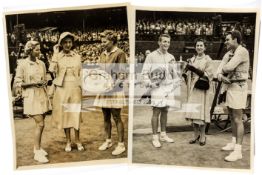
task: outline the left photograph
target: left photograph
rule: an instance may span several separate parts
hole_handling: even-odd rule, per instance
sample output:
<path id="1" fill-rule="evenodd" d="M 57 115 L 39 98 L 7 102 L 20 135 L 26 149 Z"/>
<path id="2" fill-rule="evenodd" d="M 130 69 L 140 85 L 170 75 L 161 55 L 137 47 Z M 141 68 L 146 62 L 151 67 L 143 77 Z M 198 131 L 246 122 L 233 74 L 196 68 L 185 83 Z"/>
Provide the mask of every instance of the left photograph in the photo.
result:
<path id="1" fill-rule="evenodd" d="M 97 163 L 127 162 L 128 144 L 128 99 L 129 57 L 128 6 L 123 4 L 112 6 L 98 6 L 64 9 L 56 9 L 32 11 L 10 12 L 5 13 L 6 58 L 9 65 L 10 101 L 13 113 L 11 117 L 13 130 L 15 165 L 16 169 L 25 168 L 39 167 L 44 164 L 46 166 L 61 163 L 80 163 L 87 164 L 91 161 Z"/>

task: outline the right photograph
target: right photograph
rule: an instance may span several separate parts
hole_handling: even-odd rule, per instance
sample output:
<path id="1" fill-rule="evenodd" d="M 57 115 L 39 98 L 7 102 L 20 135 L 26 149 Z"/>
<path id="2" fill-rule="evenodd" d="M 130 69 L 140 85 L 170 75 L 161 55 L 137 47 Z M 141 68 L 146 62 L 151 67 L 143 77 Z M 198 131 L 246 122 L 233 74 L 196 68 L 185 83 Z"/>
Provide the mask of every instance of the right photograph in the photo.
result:
<path id="1" fill-rule="evenodd" d="M 137 9 L 135 11 L 135 72 L 134 89 L 132 163 L 184 166 L 210 168 L 218 168 L 251 170 L 253 166 L 254 149 L 253 110 L 253 103 L 256 72 L 258 42 L 259 16 L 257 10 L 242 10 L 226 11 L 221 9 L 213 10 L 188 9 L 184 11 L 146 9 Z"/>

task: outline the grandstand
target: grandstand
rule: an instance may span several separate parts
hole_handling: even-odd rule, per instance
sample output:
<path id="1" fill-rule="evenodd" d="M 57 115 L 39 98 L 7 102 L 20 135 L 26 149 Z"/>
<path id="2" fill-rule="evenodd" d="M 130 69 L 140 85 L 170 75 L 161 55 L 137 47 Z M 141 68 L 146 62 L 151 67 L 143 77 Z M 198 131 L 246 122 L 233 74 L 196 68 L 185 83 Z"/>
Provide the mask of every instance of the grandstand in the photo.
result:
<path id="1" fill-rule="evenodd" d="M 129 58 L 129 49 L 127 21 L 127 12 L 126 7 L 113 7 L 111 8 L 105 8 L 81 10 L 57 11 L 51 12 L 31 13 L 8 15 L 5 16 L 6 20 L 8 43 L 8 49 L 10 62 L 10 73 L 13 73 L 16 66 L 16 59 L 19 59 L 23 57 L 23 45 L 29 40 L 38 40 L 41 45 L 42 60 L 46 63 L 47 69 L 53 53 L 53 47 L 58 41 L 61 32 L 68 31 L 76 35 L 79 38 L 75 44 L 75 51 L 79 53 L 82 57 L 82 62 L 90 62 L 97 59 L 102 52 L 101 47 L 100 35 L 104 30 L 109 29 L 115 31 L 120 41 L 118 46 L 125 51 Z M 17 53 L 20 49 L 21 53 Z"/>
<path id="2" fill-rule="evenodd" d="M 174 55 L 178 61 L 181 57 L 185 62 L 188 58 L 192 57 L 195 52 L 194 47 L 194 39 L 201 37 L 207 41 L 207 49 L 206 53 L 211 56 L 212 59 L 216 60 L 221 60 L 226 51 L 223 45 L 225 32 L 236 29 L 242 31 L 243 41 L 243 45 L 249 50 L 251 66 L 253 66 L 254 45 L 256 13 L 231 13 L 197 12 L 182 12 L 160 11 L 145 11 L 137 10 L 136 15 L 136 38 L 135 51 L 137 56 L 140 53 L 145 53 L 146 50 L 155 50 L 158 46 L 157 42 L 158 36 L 162 33 L 168 33 L 172 36 L 169 52 Z"/>

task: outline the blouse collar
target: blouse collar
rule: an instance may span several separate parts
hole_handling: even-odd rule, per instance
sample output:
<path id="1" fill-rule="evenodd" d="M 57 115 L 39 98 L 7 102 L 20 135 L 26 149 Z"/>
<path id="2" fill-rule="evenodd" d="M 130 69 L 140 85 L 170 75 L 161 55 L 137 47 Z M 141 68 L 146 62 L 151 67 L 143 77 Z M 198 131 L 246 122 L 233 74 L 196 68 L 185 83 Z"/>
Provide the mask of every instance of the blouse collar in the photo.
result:
<path id="1" fill-rule="evenodd" d="M 115 47 L 109 52 L 106 50 L 105 49 L 105 54 L 107 54 L 108 55 L 117 51 L 118 47 L 117 46 Z"/>
<path id="2" fill-rule="evenodd" d="M 36 57 L 36 61 L 32 61 L 29 56 L 28 58 L 27 56 L 26 60 L 31 64 L 35 64 L 35 63 L 39 64 L 40 62 L 41 61 L 37 58 Z"/>

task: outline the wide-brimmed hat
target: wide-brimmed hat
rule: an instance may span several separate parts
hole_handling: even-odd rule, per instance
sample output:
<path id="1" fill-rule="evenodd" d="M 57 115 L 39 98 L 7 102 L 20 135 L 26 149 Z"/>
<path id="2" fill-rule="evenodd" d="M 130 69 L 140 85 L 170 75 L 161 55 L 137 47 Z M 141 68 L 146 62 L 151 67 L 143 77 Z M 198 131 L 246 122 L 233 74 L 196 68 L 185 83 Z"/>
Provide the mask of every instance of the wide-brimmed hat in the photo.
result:
<path id="1" fill-rule="evenodd" d="M 69 36 L 73 38 L 73 41 L 76 41 L 77 39 L 77 37 L 73 34 L 69 32 L 64 32 L 60 35 L 58 43 L 60 45 L 62 41 L 65 37 Z"/>

